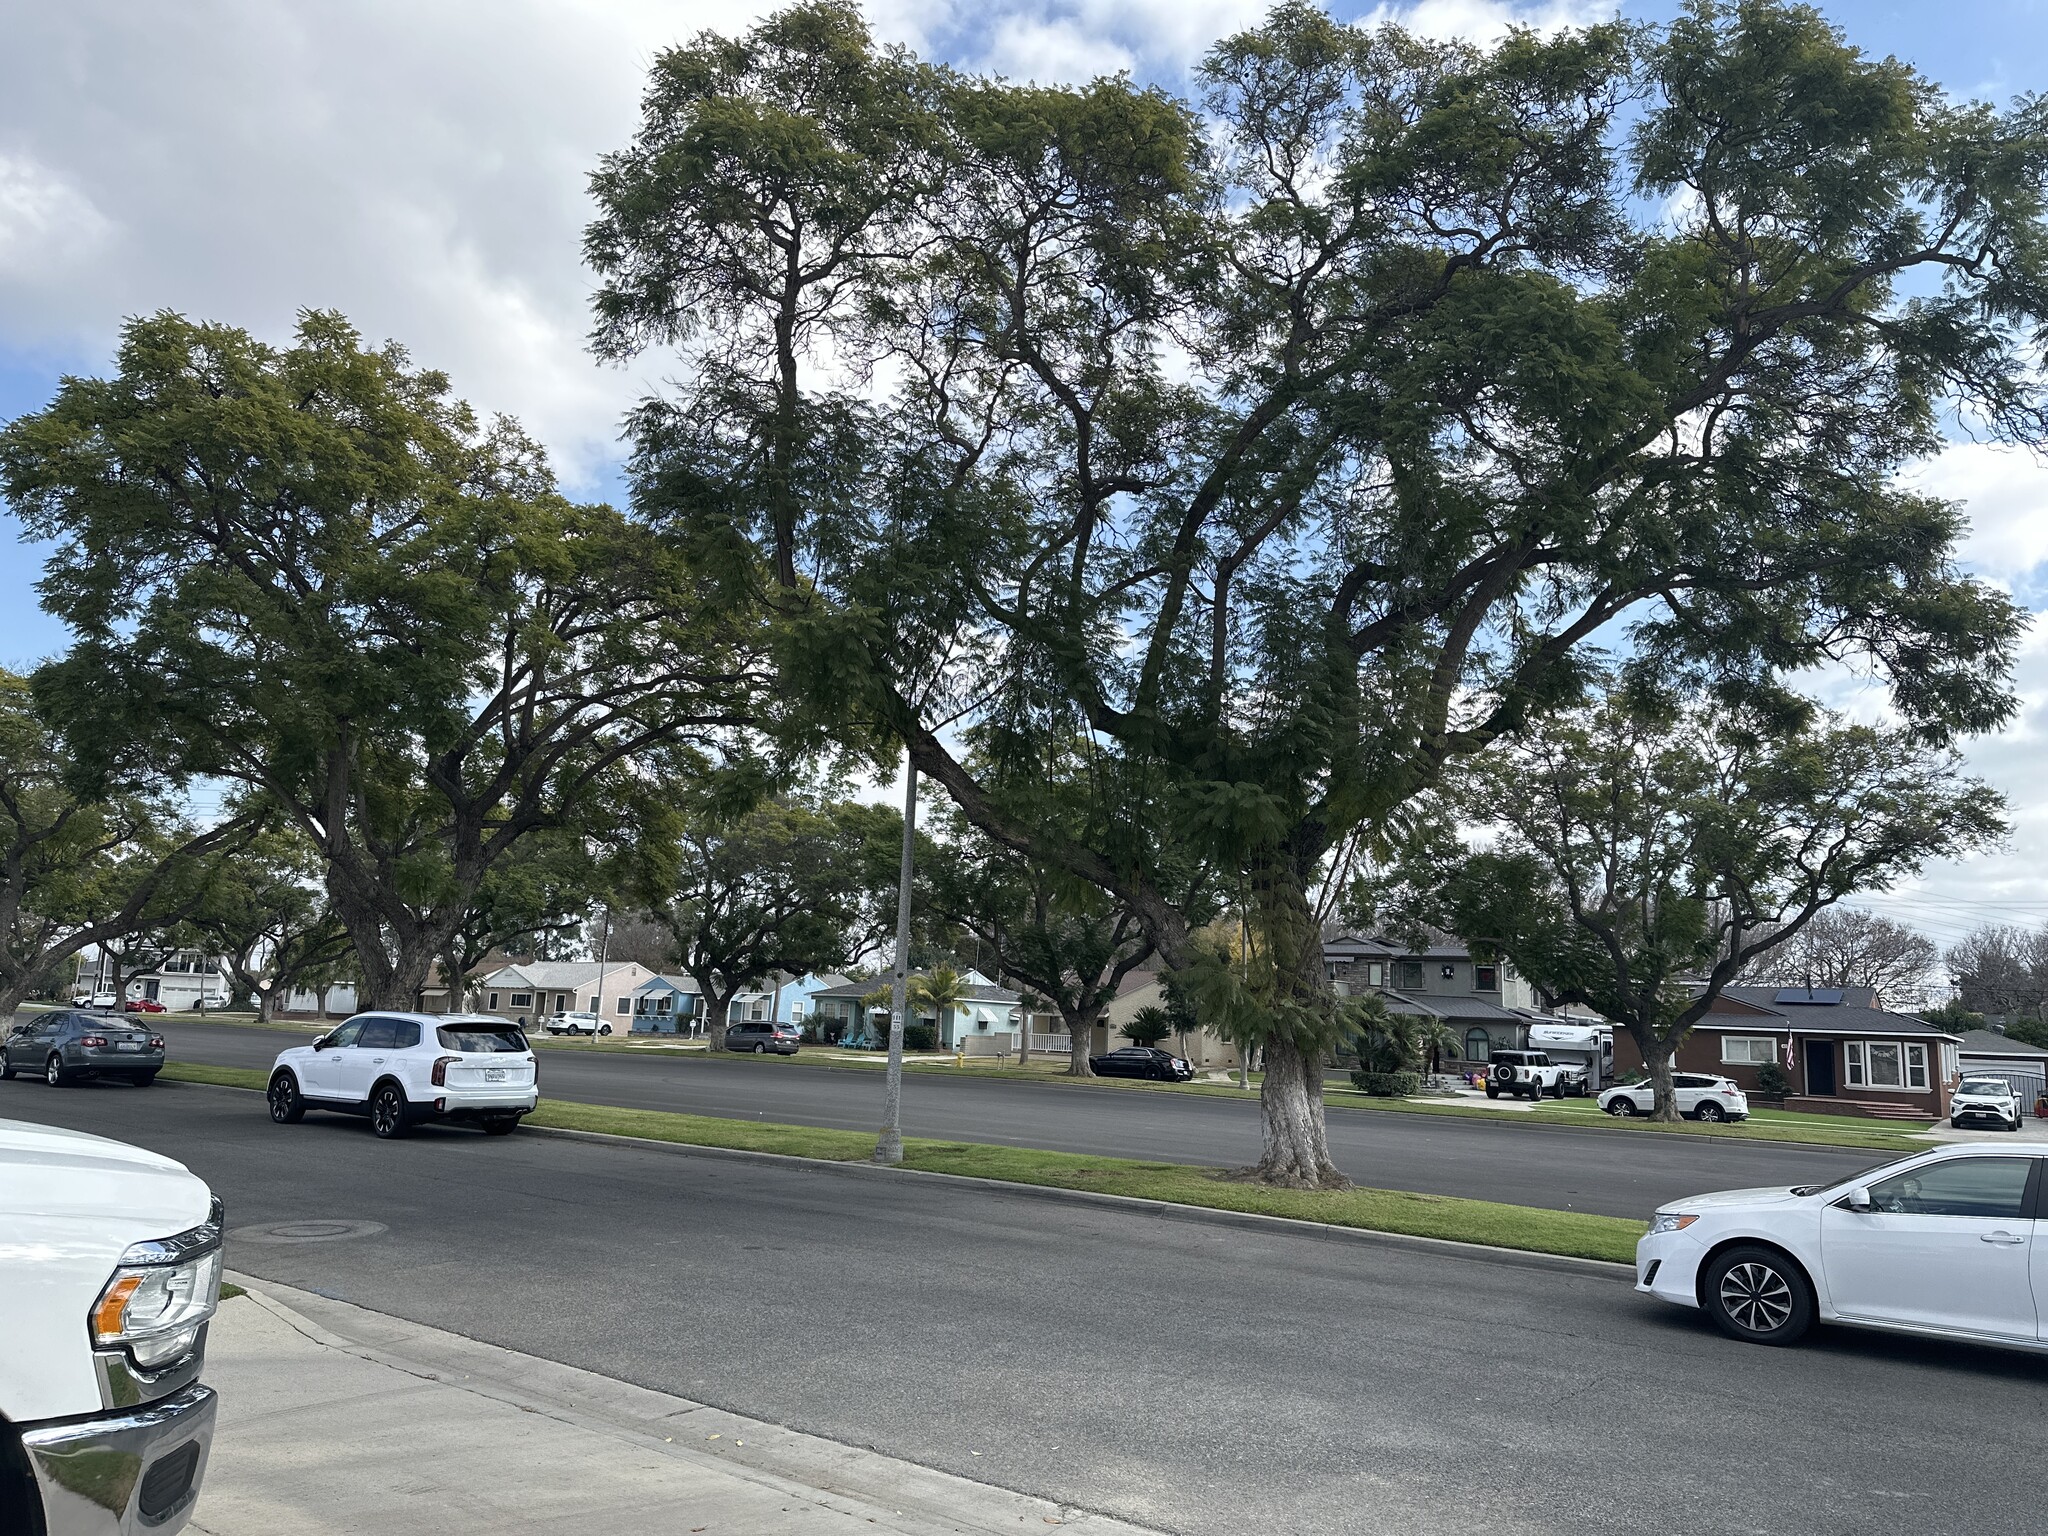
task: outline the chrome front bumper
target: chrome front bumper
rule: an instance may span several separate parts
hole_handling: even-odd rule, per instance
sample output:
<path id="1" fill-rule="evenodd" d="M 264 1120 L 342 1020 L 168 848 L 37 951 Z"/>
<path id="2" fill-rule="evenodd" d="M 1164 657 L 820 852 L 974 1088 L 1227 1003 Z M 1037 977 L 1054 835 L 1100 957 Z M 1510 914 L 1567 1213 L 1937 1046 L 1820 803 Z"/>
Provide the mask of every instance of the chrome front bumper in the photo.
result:
<path id="1" fill-rule="evenodd" d="M 195 1384 L 148 1405 L 112 1415 L 24 1428 L 20 1437 L 41 1496 L 48 1536 L 165 1536 L 184 1528 L 196 1503 L 215 1424 L 217 1396 L 210 1388 Z"/>

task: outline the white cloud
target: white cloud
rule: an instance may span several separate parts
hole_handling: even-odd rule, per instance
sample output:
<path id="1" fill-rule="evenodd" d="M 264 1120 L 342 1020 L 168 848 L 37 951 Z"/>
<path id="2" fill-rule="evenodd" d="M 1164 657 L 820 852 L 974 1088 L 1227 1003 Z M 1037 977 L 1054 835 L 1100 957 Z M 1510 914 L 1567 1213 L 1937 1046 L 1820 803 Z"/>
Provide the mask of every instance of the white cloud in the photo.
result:
<path id="1" fill-rule="evenodd" d="M 60 276 L 65 268 L 105 244 L 113 226 L 88 197 L 27 154 L 0 153 L 0 279 L 38 275 Z"/>
<path id="2" fill-rule="evenodd" d="M 2026 449 L 1986 443 L 1963 442 L 1952 445 L 1938 457 L 1916 468 L 1908 482 L 1926 492 L 1964 505 L 1971 529 L 1960 550 L 1961 557 L 1976 571 L 2012 590 L 2026 585 L 2048 561 L 2048 460 Z"/>

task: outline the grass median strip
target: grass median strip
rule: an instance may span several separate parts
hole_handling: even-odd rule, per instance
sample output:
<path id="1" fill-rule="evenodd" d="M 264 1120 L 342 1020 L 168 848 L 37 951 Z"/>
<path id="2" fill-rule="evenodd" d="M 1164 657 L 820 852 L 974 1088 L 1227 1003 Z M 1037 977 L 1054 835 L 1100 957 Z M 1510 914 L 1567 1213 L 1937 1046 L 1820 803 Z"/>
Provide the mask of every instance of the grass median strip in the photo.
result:
<path id="1" fill-rule="evenodd" d="M 914 1169 L 1304 1220 L 1337 1226 L 1629 1263 L 1645 1223 L 1620 1218 L 1380 1189 L 1319 1193 L 1277 1190 L 1231 1180 L 1217 1170 L 1183 1165 L 911 1138 L 905 1142 L 905 1165 Z M 767 1152 L 826 1161 L 863 1161 L 873 1153 L 875 1137 L 868 1133 L 542 1099 L 529 1124 L 714 1148 Z M 264 1071 L 170 1062 L 163 1073 L 169 1079 L 253 1089 L 265 1086 Z"/>

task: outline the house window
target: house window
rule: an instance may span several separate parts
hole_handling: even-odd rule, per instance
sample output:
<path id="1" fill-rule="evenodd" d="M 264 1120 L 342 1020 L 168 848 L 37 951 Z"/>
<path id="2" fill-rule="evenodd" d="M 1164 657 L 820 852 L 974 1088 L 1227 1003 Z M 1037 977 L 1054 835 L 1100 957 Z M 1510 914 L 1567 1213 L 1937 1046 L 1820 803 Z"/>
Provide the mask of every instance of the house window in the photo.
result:
<path id="1" fill-rule="evenodd" d="M 567 1010 L 567 994 L 559 992 L 555 994 L 555 1010 L 559 1013 Z"/>
<path id="2" fill-rule="evenodd" d="M 766 1001 L 762 998 L 757 998 L 752 1001 L 750 1012 L 750 1019 L 756 1021 L 764 1019 L 766 1014 Z"/>
<path id="3" fill-rule="evenodd" d="M 1850 1085 L 1925 1090 L 1928 1086 L 1928 1059 L 1926 1045 L 1891 1041 L 1868 1041 L 1846 1043 L 1847 1078 Z"/>
<path id="4" fill-rule="evenodd" d="M 1849 1086 L 1864 1086 L 1866 1082 L 1865 1063 L 1865 1048 L 1862 1042 L 1851 1041 L 1844 1044 L 1845 1069 L 1846 1081 Z"/>
<path id="5" fill-rule="evenodd" d="M 1383 962 L 1374 961 L 1367 964 L 1366 971 L 1368 985 L 1375 987 L 1383 987 L 1386 983 L 1386 968 Z"/>
<path id="6" fill-rule="evenodd" d="M 1778 1043 L 1774 1037 L 1723 1036 L 1721 1044 L 1721 1063 L 1729 1065 L 1760 1065 L 1777 1061 Z"/>
<path id="7" fill-rule="evenodd" d="M 1499 990 L 1499 973 L 1497 965 L 1483 965 L 1474 966 L 1474 991 L 1490 992 Z"/>
<path id="8" fill-rule="evenodd" d="M 500 1007 L 500 993 L 493 991 L 488 994 L 488 1009 L 495 1010 Z"/>
<path id="9" fill-rule="evenodd" d="M 1513 963 L 1509 962 L 1503 964 L 1503 973 L 1506 979 L 1511 980 L 1518 980 L 1519 974 Z"/>
<path id="10" fill-rule="evenodd" d="M 1419 960 L 1405 960 L 1398 962 L 1396 986 L 1401 990 L 1418 991 L 1423 990 L 1423 963 Z"/>
<path id="11" fill-rule="evenodd" d="M 599 995 L 594 994 L 589 996 L 588 1011 L 595 1013 L 600 1010 L 601 1002 Z"/>
<path id="12" fill-rule="evenodd" d="M 1918 1044 L 1909 1044 L 1905 1046 L 1906 1058 L 1906 1087 L 1925 1091 L 1928 1086 L 1928 1063 L 1926 1046 Z"/>
<path id="13" fill-rule="evenodd" d="M 515 1008 L 531 1006 L 531 993 L 516 992 L 509 995 L 509 1005 Z"/>
<path id="14" fill-rule="evenodd" d="M 1485 1061 L 1489 1059 L 1490 1049 L 1490 1037 L 1484 1029 L 1475 1027 L 1466 1032 L 1464 1048 L 1465 1059 L 1471 1061 Z"/>
<path id="15" fill-rule="evenodd" d="M 625 1014 L 630 1013 L 631 1003 L 629 998 L 623 996 L 618 999 L 616 1011 L 621 1014 Z"/>

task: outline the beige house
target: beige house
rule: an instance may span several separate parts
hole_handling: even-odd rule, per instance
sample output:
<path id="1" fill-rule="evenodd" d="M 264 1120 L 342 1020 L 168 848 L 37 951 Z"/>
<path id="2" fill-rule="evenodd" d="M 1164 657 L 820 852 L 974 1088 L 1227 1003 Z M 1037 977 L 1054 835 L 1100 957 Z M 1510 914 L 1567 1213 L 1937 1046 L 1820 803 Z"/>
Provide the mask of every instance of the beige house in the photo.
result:
<path id="1" fill-rule="evenodd" d="M 1157 972 L 1133 971 L 1124 977 L 1117 996 L 1104 1008 L 1103 1021 L 1095 1027 L 1092 1053 L 1102 1053 L 1130 1043 L 1117 1032 L 1143 1007 L 1165 1007 L 1164 990 Z M 1236 1047 L 1205 1028 L 1182 1037 L 1174 1034 L 1161 1042 L 1159 1047 L 1185 1056 L 1198 1071 L 1238 1067 L 1241 1059 Z"/>
<path id="2" fill-rule="evenodd" d="M 508 1020 L 536 1024 L 561 1012 L 595 1012 L 619 1034 L 628 1033 L 634 1018 L 634 994 L 656 974 L 635 962 L 526 962 L 507 965 L 482 977 L 471 988 L 473 1011 L 497 1015 Z"/>

